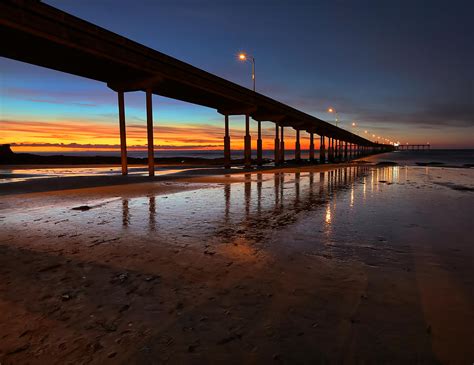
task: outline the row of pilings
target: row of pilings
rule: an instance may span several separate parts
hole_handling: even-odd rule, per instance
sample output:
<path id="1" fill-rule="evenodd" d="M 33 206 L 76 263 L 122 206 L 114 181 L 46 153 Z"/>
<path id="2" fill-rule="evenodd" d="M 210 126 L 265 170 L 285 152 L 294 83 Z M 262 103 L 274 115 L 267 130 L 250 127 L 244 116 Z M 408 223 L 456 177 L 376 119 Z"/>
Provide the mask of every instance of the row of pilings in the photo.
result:
<path id="1" fill-rule="evenodd" d="M 392 146 L 377 144 L 376 143 L 364 145 L 357 144 L 331 137 L 319 135 L 320 140 L 319 159 L 315 159 L 315 146 L 314 141 L 316 133 L 308 132 L 310 137 L 309 152 L 309 160 L 303 160 L 301 157 L 300 134 L 306 130 L 295 128 L 296 132 L 295 151 L 295 156 L 294 163 L 304 162 L 317 163 L 334 163 L 347 161 L 368 155 L 385 152 L 393 150 Z M 152 101 L 152 91 L 147 89 L 146 95 L 148 158 L 148 166 L 149 176 L 154 176 L 155 168 Z M 122 172 L 123 176 L 128 174 L 124 95 L 124 92 L 118 91 L 118 97 L 119 121 Z M 275 121 L 275 128 L 274 151 L 274 165 L 281 166 L 285 164 L 285 126 Z M 246 168 L 251 168 L 254 162 L 252 158 L 250 126 L 250 114 L 245 114 L 244 159 L 244 164 Z M 229 126 L 229 114 L 224 114 L 225 119 L 224 138 L 224 168 L 230 168 L 232 164 L 231 155 L 231 142 Z M 257 166 L 261 166 L 266 162 L 263 157 L 261 125 L 261 121 L 258 119 L 257 138 L 257 157 L 255 162 Z"/>
<path id="2" fill-rule="evenodd" d="M 300 134 L 302 130 L 296 129 L 295 144 L 294 148 L 295 154 L 294 163 L 304 162 L 317 163 L 334 163 L 347 161 L 374 154 L 386 152 L 393 150 L 392 146 L 374 144 L 365 146 L 321 135 L 319 136 L 320 140 L 319 159 L 315 159 L 315 145 L 314 143 L 315 133 L 309 132 L 309 159 L 305 160 L 301 158 L 301 153 Z M 275 123 L 274 156 L 274 161 L 275 165 L 280 166 L 285 164 L 285 139 L 284 126 Z M 252 166 L 253 162 L 251 152 L 251 138 L 249 128 L 249 116 L 246 114 L 244 145 L 244 165 L 248 168 Z M 225 119 L 224 154 L 224 164 L 226 168 L 231 168 L 231 151 L 229 129 L 229 120 L 226 114 Z M 262 166 L 264 162 L 263 158 L 261 132 L 261 122 L 258 121 L 257 150 L 256 166 Z"/>

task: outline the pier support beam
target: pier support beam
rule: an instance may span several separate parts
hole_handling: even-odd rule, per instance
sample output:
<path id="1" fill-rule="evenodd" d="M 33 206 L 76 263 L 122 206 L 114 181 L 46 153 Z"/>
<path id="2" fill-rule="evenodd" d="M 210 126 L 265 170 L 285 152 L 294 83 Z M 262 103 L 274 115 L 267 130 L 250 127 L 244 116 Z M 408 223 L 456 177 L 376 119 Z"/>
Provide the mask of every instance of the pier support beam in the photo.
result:
<path id="1" fill-rule="evenodd" d="M 309 152 L 309 158 L 311 162 L 314 162 L 315 155 L 314 148 L 314 134 L 312 133 L 310 133 L 310 137 Z"/>
<path id="2" fill-rule="evenodd" d="M 296 130 L 295 150 L 295 159 L 296 161 L 300 161 L 301 159 L 301 155 L 300 138 L 300 130 Z"/>
<path id="3" fill-rule="evenodd" d="M 258 125 L 257 123 L 258 129 L 257 148 L 257 165 L 260 166 L 263 164 L 263 156 L 262 147 L 261 128 L 261 121 L 258 121 Z"/>
<path id="4" fill-rule="evenodd" d="M 280 144 L 280 163 L 283 164 L 285 160 L 285 152 L 284 135 L 284 125 L 280 126 L 281 133 Z"/>
<path id="5" fill-rule="evenodd" d="M 344 142 L 344 160 L 347 160 L 348 158 L 348 143 L 346 142 Z"/>
<path id="6" fill-rule="evenodd" d="M 277 123 L 275 123 L 275 131 L 274 150 L 274 157 L 275 165 L 278 165 L 280 161 L 279 148 L 280 148 L 279 131 L 279 127 Z"/>
<path id="7" fill-rule="evenodd" d="M 325 157 L 325 136 L 321 135 L 320 138 L 320 163 L 324 164 L 326 160 Z"/>
<path id="8" fill-rule="evenodd" d="M 121 169 L 124 176 L 128 174 L 127 156 L 126 135 L 125 115 L 124 96 L 124 92 L 119 90 L 118 94 L 118 98 L 119 120 L 120 140 L 121 156 Z"/>
<path id="9" fill-rule="evenodd" d="M 153 128 L 153 124 L 152 101 L 152 92 L 149 88 L 146 91 L 146 99 L 147 121 L 147 131 L 148 153 L 148 171 L 150 177 L 154 176 L 155 171 L 154 170 L 154 147 Z"/>
<path id="10" fill-rule="evenodd" d="M 334 142 L 333 138 L 328 138 L 328 162 L 333 162 L 333 142 Z"/>
<path id="11" fill-rule="evenodd" d="M 229 116 L 225 114 L 225 126 L 224 147 L 224 164 L 225 168 L 229 169 L 231 166 L 231 149 L 230 144 L 229 123 Z"/>
<path id="12" fill-rule="evenodd" d="M 244 159 L 245 167 L 251 167 L 251 144 L 250 127 L 249 116 L 247 113 L 245 116 L 245 127 L 244 148 Z"/>

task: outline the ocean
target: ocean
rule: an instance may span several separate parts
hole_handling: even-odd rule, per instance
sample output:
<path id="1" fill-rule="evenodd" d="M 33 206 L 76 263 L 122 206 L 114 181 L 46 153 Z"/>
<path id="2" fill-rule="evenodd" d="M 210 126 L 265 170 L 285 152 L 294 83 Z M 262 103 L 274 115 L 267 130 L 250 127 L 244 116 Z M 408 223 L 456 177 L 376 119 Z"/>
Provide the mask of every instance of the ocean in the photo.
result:
<path id="1" fill-rule="evenodd" d="M 373 161 L 388 161 L 395 162 L 401 165 L 415 165 L 418 163 L 439 163 L 449 165 L 462 166 L 466 164 L 474 164 L 474 149 L 433 149 L 422 151 L 398 151 L 376 155 L 364 158 Z M 223 151 L 219 150 L 155 150 L 155 158 L 189 157 L 214 159 L 223 157 Z M 73 152 L 39 152 L 34 154 L 43 155 L 55 155 L 60 154 L 70 156 L 120 156 L 120 151 L 89 151 L 79 152 L 75 151 Z M 131 157 L 143 158 L 147 157 L 147 151 L 128 151 L 128 156 Z M 244 156 L 243 150 L 232 150 L 232 159 L 242 159 Z M 263 150 L 263 158 L 273 159 L 274 155 L 273 150 Z M 295 154 L 294 150 L 288 149 L 285 152 L 286 159 L 294 159 Z M 309 150 L 301 150 L 302 159 L 309 158 Z M 315 158 L 319 159 L 319 151 L 315 150 Z M 256 156 L 256 151 L 252 150 L 252 156 Z"/>

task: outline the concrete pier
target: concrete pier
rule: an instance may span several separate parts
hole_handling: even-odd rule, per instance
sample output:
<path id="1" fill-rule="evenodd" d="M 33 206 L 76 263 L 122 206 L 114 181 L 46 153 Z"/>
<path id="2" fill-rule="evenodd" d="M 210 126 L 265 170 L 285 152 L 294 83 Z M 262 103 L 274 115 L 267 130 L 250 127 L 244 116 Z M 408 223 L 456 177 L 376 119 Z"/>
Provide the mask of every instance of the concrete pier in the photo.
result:
<path id="1" fill-rule="evenodd" d="M 118 94 L 118 98 L 119 120 L 120 140 L 121 158 L 121 167 L 122 175 L 127 175 L 128 173 L 127 155 L 126 134 L 125 108 L 124 103 L 124 92 L 119 90 Z"/>
<path id="2" fill-rule="evenodd" d="M 280 151 L 279 153 L 280 147 L 279 132 L 279 128 L 278 123 L 275 123 L 275 131 L 274 150 L 274 157 L 275 165 L 278 165 L 280 162 Z"/>
<path id="3" fill-rule="evenodd" d="M 315 157 L 314 144 L 314 135 L 311 131 L 310 136 L 309 153 L 309 160 L 312 162 L 314 162 Z"/>
<path id="4" fill-rule="evenodd" d="M 325 136 L 321 135 L 320 138 L 320 163 L 324 164 L 326 161 L 325 141 Z"/>
<path id="5" fill-rule="evenodd" d="M 231 167 L 231 148 L 230 144 L 229 123 L 229 116 L 225 115 L 225 126 L 224 147 L 224 165 L 227 169 Z"/>
<path id="6" fill-rule="evenodd" d="M 153 125 L 152 101 L 152 92 L 149 88 L 146 91 L 146 101 L 147 123 L 147 131 L 148 153 L 148 168 L 149 176 L 151 177 L 155 175 L 154 166 L 154 148 Z"/>
<path id="7" fill-rule="evenodd" d="M 249 119 L 250 117 L 247 113 L 245 116 L 245 127 L 244 148 L 244 159 L 245 167 L 251 167 L 251 144 L 250 127 L 250 123 Z"/>
<path id="8" fill-rule="evenodd" d="M 263 161 L 262 141 L 261 130 L 261 121 L 258 121 L 257 124 L 258 131 L 257 142 L 257 165 L 260 166 L 262 165 Z"/>
<path id="9" fill-rule="evenodd" d="M 284 127 L 282 124 L 280 128 L 281 132 L 280 143 L 280 163 L 283 164 L 285 160 L 285 151 L 284 134 Z"/>
<path id="10" fill-rule="evenodd" d="M 300 131 L 298 128 L 296 131 L 295 149 L 295 159 L 296 161 L 300 161 L 301 159 L 301 155 L 300 138 Z"/>

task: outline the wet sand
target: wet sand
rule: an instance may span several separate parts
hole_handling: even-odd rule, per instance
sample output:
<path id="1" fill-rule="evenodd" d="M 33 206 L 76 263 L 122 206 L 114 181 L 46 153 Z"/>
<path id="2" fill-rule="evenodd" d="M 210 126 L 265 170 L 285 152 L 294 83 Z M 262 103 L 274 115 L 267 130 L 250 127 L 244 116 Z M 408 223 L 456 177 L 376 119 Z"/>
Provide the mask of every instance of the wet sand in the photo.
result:
<path id="1" fill-rule="evenodd" d="M 206 174 L 122 185 L 47 189 L 40 192 L 9 192 L 0 198 L 0 362 L 50 364 L 81 363 L 340 363 L 471 363 L 474 359 L 474 252 L 472 244 L 472 209 L 474 201 L 474 171 L 467 169 L 362 166 L 320 167 L 308 167 L 230 175 Z"/>

